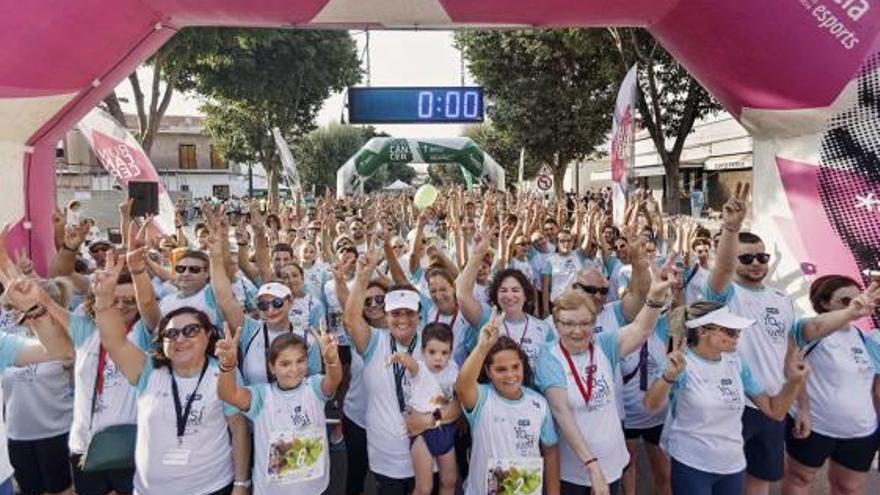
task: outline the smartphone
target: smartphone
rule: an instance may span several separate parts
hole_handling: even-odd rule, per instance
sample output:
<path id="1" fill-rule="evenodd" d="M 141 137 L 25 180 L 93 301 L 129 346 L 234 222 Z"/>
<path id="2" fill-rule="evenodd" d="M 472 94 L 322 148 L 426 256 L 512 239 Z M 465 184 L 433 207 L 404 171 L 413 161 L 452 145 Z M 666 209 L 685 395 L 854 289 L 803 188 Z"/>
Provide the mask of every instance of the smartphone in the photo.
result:
<path id="1" fill-rule="evenodd" d="M 144 217 L 150 215 L 158 215 L 159 211 L 158 190 L 158 183 L 147 181 L 130 181 L 128 184 L 128 196 L 133 199 L 131 210 L 132 217 Z"/>

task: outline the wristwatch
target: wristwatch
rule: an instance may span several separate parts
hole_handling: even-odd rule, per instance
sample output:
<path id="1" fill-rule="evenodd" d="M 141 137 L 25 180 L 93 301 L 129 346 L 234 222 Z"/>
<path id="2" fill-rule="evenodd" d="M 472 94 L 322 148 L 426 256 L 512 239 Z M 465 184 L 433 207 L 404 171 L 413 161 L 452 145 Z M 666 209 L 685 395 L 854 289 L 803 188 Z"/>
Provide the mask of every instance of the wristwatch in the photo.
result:
<path id="1" fill-rule="evenodd" d="M 240 481 L 238 480 L 234 481 L 233 485 L 234 487 L 249 488 L 253 485 L 251 479 L 247 479 L 249 480 Z"/>

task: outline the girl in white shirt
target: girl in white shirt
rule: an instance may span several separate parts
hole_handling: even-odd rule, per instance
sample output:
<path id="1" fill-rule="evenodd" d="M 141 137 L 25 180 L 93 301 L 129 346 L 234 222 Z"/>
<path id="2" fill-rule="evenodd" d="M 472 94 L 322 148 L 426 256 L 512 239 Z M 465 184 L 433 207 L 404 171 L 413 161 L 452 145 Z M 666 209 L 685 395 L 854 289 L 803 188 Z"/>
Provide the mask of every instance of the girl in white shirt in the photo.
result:
<path id="1" fill-rule="evenodd" d="M 741 329 L 749 328 L 754 321 L 733 314 L 724 304 L 702 301 L 688 307 L 675 309 L 670 317 L 672 334 L 681 335 L 687 332 L 687 338 L 667 359 L 666 368 L 660 379 L 655 380 L 645 395 L 645 405 L 648 410 L 660 409 L 670 397 L 669 414 L 660 444 L 671 458 L 671 486 L 674 495 L 739 495 L 743 490 L 746 462 L 743 447 L 742 418 L 746 397 L 750 398 L 762 413 L 778 421 L 782 419 L 802 386 L 809 371 L 800 354 L 796 354 L 787 365 L 787 381 L 778 395 L 768 396 L 761 385 L 753 378 L 749 368 L 735 352 Z"/>
<path id="2" fill-rule="evenodd" d="M 875 378 L 880 372 L 880 344 L 853 325 L 855 321 L 872 314 L 880 301 L 880 282 L 874 282 L 862 293 L 856 280 L 840 275 L 828 275 L 817 278 L 810 286 L 810 301 L 818 316 L 798 321 L 792 334 L 796 344 L 805 354 L 805 360 L 813 370 L 808 379 L 806 388 L 789 412 L 786 424 L 786 467 L 782 492 L 793 495 L 805 495 L 809 493 L 816 474 L 829 458 L 828 481 L 833 493 L 863 493 L 868 481 L 868 473 L 880 442 L 877 412 L 871 400 Z"/>
<path id="3" fill-rule="evenodd" d="M 476 346 L 461 368 L 456 384 L 456 392 L 471 427 L 473 444 L 469 473 L 465 486 L 465 495 L 513 493 L 534 494 L 547 493 L 553 495 L 560 494 L 558 441 L 549 407 L 544 397 L 526 386 L 532 379 L 528 358 L 515 341 L 502 334 L 501 326 L 504 318 L 503 314 L 493 316 L 481 332 Z"/>
<path id="4" fill-rule="evenodd" d="M 156 343 L 151 357 L 126 338 L 126 325 L 116 305 L 114 291 L 121 266 L 109 256 L 104 270 L 94 273 L 95 312 L 102 344 L 128 381 L 137 391 L 137 438 L 136 443 L 134 493 L 141 495 L 160 493 L 184 493 L 196 495 L 232 494 L 245 495 L 250 485 L 248 447 L 250 439 L 244 418 L 233 408 L 224 406 L 216 395 L 216 380 L 220 372 L 215 360 L 211 357 L 216 334 L 207 315 L 197 309 L 186 307 L 175 309 L 162 318 L 157 326 Z"/>
<path id="5" fill-rule="evenodd" d="M 232 333 L 227 325 L 225 332 L 225 338 L 217 343 L 217 355 L 221 373 L 217 383 L 217 394 L 220 399 L 244 412 L 254 425 L 254 493 L 261 495 L 278 495 L 291 493 L 318 494 L 325 492 L 329 484 L 330 466 L 324 409 L 325 402 L 331 398 L 342 379 L 342 372 L 335 338 L 323 331 L 320 335 L 312 331 L 313 339 L 319 343 L 326 372 L 326 376 L 308 375 L 308 350 L 304 340 L 293 334 L 284 334 L 273 341 L 269 350 L 269 366 L 277 381 L 271 384 L 263 383 L 244 387 L 237 384 L 235 373 L 238 362 L 238 349 L 242 331 Z"/>

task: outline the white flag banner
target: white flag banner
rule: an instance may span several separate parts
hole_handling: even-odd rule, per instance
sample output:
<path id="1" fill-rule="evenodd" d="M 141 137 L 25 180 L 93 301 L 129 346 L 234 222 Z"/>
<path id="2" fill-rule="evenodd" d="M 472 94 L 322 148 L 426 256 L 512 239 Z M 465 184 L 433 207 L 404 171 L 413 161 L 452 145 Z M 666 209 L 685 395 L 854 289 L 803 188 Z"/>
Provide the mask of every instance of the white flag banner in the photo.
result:
<path id="1" fill-rule="evenodd" d="M 98 108 L 94 108 L 79 122 L 77 126 L 104 167 L 127 194 L 129 181 L 157 182 L 159 191 L 159 213 L 154 221 L 163 234 L 173 234 L 175 230 L 175 207 L 153 165 L 138 141 L 109 114 Z"/>
<path id="2" fill-rule="evenodd" d="M 523 184 L 524 178 L 524 168 L 525 152 L 525 148 L 522 146 L 519 158 L 518 181 L 519 188 Z"/>
<path id="3" fill-rule="evenodd" d="M 278 128 L 273 128 L 272 132 L 280 156 L 284 171 L 290 185 L 294 191 L 301 191 L 301 184 L 296 165 L 289 146 Z"/>
<path id="4" fill-rule="evenodd" d="M 612 138 L 610 146 L 611 165 L 612 169 L 613 215 L 615 223 L 622 224 L 629 190 L 628 182 L 635 163 L 634 145 L 636 96 L 637 86 L 637 67 L 635 64 L 624 78 L 617 96 L 613 118 L 612 131 Z"/>

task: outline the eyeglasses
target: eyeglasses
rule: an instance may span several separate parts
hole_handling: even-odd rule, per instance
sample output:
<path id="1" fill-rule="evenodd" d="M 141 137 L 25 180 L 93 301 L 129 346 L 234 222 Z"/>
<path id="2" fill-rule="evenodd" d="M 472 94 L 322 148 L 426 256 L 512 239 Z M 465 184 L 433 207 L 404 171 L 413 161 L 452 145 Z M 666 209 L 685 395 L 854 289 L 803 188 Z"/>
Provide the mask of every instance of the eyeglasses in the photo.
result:
<path id="1" fill-rule="evenodd" d="M 267 311 L 271 306 L 275 309 L 281 309 L 285 303 L 284 299 L 278 298 L 274 298 L 270 300 L 259 300 L 257 303 L 257 308 L 261 311 Z"/>
<path id="2" fill-rule="evenodd" d="M 588 329 L 593 325 L 593 321 L 578 321 L 560 320 L 556 320 L 557 325 L 569 328 L 576 329 L 574 328 Z"/>
<path id="3" fill-rule="evenodd" d="M 192 274 L 198 274 L 207 268 L 202 266 L 196 265 L 181 265 L 179 264 L 175 266 L 175 272 L 178 274 L 182 274 L 188 271 Z"/>
<path id="4" fill-rule="evenodd" d="M 380 294 L 375 296 L 365 298 L 365 302 L 364 303 L 366 307 L 379 306 L 384 306 L 385 296 Z"/>
<path id="5" fill-rule="evenodd" d="M 745 265 L 750 265 L 756 260 L 761 264 L 767 264 L 772 256 L 768 253 L 758 253 L 756 254 L 745 254 L 738 256 L 739 262 Z"/>
<path id="6" fill-rule="evenodd" d="M 576 281 L 575 286 L 576 286 L 588 294 L 593 295 L 598 294 L 603 296 L 607 295 L 609 291 L 609 287 L 599 287 L 577 283 Z"/>
<path id="7" fill-rule="evenodd" d="M 166 328 L 161 334 L 163 339 L 170 341 L 176 341 L 181 335 L 186 338 L 194 338 L 204 327 L 198 323 L 187 324 L 182 329 L 172 328 Z"/>

